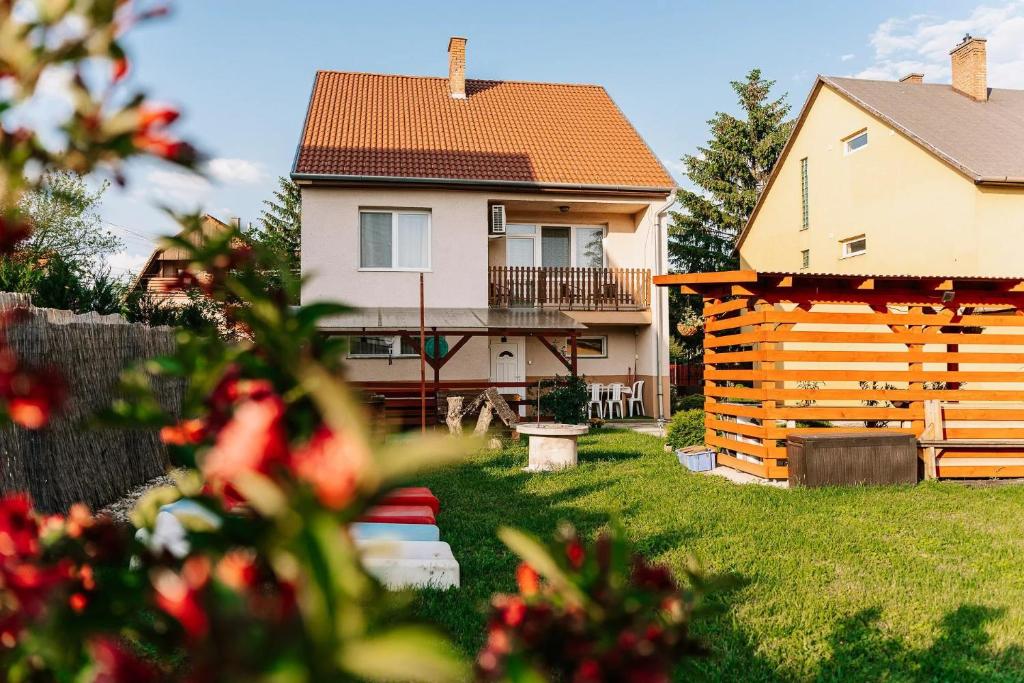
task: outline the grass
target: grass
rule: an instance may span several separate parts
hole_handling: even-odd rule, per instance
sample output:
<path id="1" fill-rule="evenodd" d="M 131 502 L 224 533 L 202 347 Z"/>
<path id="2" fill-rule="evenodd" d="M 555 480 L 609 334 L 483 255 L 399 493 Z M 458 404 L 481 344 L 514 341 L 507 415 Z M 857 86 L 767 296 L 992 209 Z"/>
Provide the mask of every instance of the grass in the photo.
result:
<path id="1" fill-rule="evenodd" d="M 1024 486 L 970 487 L 948 481 L 901 487 L 800 490 L 735 485 L 719 478 L 689 473 L 652 437 L 628 431 L 605 431 L 580 439 L 580 467 L 555 474 L 526 474 L 526 447 L 517 444 L 500 451 L 481 453 L 460 467 L 438 471 L 423 480 L 443 502 L 438 525 L 461 563 L 463 587 L 457 591 L 420 593 L 413 604 L 420 617 L 448 630 L 467 654 L 474 654 L 482 642 L 485 610 L 491 593 L 512 590 L 515 559 L 494 536 L 499 525 L 511 525 L 545 536 L 564 518 L 592 537 L 613 513 L 620 516 L 630 537 L 644 554 L 678 569 L 691 553 L 711 572 L 734 572 L 744 579 L 742 586 L 718 598 L 725 610 L 696 629 L 714 649 L 714 657 L 689 665 L 679 678 L 757 681 L 1022 681 L 1024 671 Z"/>

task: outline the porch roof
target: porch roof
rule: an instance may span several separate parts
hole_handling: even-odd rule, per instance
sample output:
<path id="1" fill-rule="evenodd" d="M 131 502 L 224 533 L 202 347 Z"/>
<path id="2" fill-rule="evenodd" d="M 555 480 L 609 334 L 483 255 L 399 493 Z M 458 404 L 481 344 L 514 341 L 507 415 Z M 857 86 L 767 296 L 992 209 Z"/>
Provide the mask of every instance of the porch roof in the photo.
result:
<path id="1" fill-rule="evenodd" d="M 535 309 L 441 308 L 426 308 L 424 315 L 426 328 L 447 332 L 461 332 L 482 334 L 508 332 L 570 333 L 585 330 L 586 326 L 560 311 Z M 355 309 L 347 313 L 324 318 L 320 326 L 323 331 L 354 334 L 358 333 L 371 334 L 397 333 L 418 330 L 420 326 L 420 313 L 417 307 L 371 307 Z"/>

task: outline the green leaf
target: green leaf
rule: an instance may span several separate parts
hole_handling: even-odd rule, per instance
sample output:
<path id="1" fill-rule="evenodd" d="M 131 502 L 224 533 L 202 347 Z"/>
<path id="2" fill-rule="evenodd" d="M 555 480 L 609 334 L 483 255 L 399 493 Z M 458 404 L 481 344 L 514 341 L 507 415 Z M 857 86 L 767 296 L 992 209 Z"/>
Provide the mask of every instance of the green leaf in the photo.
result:
<path id="1" fill-rule="evenodd" d="M 382 485 L 401 483 L 422 472 L 462 460 L 482 445 L 481 440 L 468 437 L 461 438 L 439 434 L 429 434 L 398 440 L 378 450 L 376 458 Z"/>
<path id="2" fill-rule="evenodd" d="M 347 645 L 340 657 L 339 665 L 350 673 L 369 680 L 380 681 L 415 681 L 431 683 L 465 680 L 468 675 L 468 666 L 447 640 L 434 632 L 422 627 L 405 626 L 395 628 L 385 633 L 360 639 Z"/>
<path id="3" fill-rule="evenodd" d="M 301 307 L 295 316 L 298 323 L 302 326 L 310 325 L 322 318 L 332 315 L 337 315 L 345 313 L 351 310 L 351 307 L 341 304 L 330 302 L 317 302 Z"/>
<path id="4" fill-rule="evenodd" d="M 548 550 L 540 541 L 530 534 L 508 527 L 503 527 L 498 530 L 498 535 L 501 541 L 569 600 L 581 605 L 586 602 L 586 598 L 576 585 L 572 583 L 559 566 Z"/>

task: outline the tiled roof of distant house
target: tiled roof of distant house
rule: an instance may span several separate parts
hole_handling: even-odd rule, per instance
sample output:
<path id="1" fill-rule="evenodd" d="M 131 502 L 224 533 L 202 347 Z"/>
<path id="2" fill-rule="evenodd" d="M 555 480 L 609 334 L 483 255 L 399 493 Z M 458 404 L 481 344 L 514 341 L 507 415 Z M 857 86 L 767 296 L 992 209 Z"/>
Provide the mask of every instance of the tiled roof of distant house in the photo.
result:
<path id="1" fill-rule="evenodd" d="M 619 188 L 668 192 L 675 184 L 668 172 L 601 86 L 466 79 L 464 100 L 451 97 L 447 78 L 322 71 L 317 74 L 293 170 L 293 177 L 379 181 L 423 181 L 528 187 Z"/>
<path id="2" fill-rule="evenodd" d="M 854 102 L 883 119 L 979 183 L 1024 183 L 1024 90 L 989 88 L 987 101 L 977 101 L 958 93 L 948 84 L 909 83 L 822 76 L 821 80 Z"/>

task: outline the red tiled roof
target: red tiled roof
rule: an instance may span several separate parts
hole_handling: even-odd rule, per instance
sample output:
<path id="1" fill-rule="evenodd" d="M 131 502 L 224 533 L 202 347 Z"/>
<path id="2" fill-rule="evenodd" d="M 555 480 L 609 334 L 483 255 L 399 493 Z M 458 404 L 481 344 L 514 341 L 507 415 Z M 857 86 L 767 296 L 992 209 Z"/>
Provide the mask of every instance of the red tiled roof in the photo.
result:
<path id="1" fill-rule="evenodd" d="M 446 78 L 417 77 L 322 71 L 317 74 L 293 171 L 294 176 L 345 176 L 476 181 L 545 186 L 571 185 L 600 187 L 671 189 L 675 182 L 601 86 L 503 81 L 466 80 L 466 99 L 452 99 Z"/>

